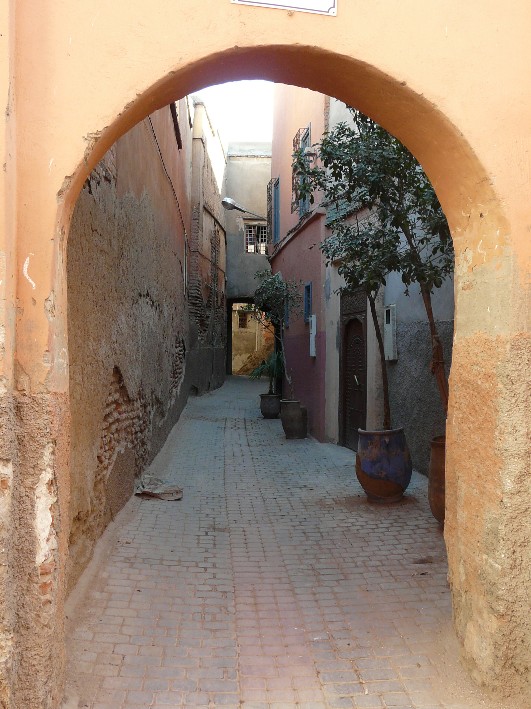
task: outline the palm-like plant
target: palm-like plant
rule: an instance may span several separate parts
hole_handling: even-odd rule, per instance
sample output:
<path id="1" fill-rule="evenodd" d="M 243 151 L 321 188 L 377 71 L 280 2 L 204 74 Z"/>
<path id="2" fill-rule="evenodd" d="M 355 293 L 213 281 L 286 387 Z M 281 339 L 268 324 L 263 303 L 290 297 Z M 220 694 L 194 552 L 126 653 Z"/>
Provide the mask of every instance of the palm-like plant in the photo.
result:
<path id="1" fill-rule="evenodd" d="M 254 380 L 260 379 L 263 375 L 269 378 L 269 387 L 268 394 L 272 395 L 277 393 L 277 381 L 284 375 L 284 364 L 282 354 L 278 351 L 276 351 L 271 353 L 267 359 L 250 372 L 249 377 Z"/>

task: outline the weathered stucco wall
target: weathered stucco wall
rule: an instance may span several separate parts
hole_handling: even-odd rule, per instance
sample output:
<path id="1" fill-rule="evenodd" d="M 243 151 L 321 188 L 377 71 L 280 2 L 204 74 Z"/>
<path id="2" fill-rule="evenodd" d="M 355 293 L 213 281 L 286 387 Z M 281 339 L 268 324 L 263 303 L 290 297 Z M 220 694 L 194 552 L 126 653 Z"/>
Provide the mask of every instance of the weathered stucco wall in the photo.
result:
<path id="1" fill-rule="evenodd" d="M 220 151 L 216 149 L 215 135 L 205 107 L 202 103 L 195 103 L 192 157 L 193 170 L 192 179 L 192 217 L 189 256 L 187 271 L 191 346 L 194 350 L 194 356 L 189 358 L 188 366 L 190 375 L 199 384 L 199 393 L 222 384 L 225 374 L 226 314 L 225 270 L 226 266 L 226 236 L 218 177 L 218 169 L 214 170 L 210 155 L 211 151 L 217 164 L 220 159 Z"/>
<path id="2" fill-rule="evenodd" d="M 396 304 L 396 329 L 398 360 L 388 363 L 388 373 L 392 426 L 403 426 L 415 469 L 424 474 L 428 474 L 430 453 L 430 441 L 435 435 L 445 435 L 446 422 L 435 377 L 431 372 L 432 353 L 430 332 L 425 310 L 418 286 L 414 284 L 409 290 L 409 296 L 404 295 L 404 287 L 399 274 L 389 274 L 385 289 L 385 305 Z M 447 377 L 450 372 L 453 336 L 453 278 L 448 278 L 439 289 L 434 289 L 432 296 L 432 305 L 438 331 L 443 347 Z"/>
<path id="3" fill-rule="evenodd" d="M 397 323 L 397 347 L 400 355 L 397 361 L 388 363 L 389 392 L 391 413 L 391 422 L 393 427 L 404 427 L 407 442 L 411 455 L 414 468 L 425 475 L 429 474 L 430 442 L 435 435 L 444 435 L 446 423 L 435 378 L 430 371 L 432 352 L 429 327 L 426 322 L 419 321 L 410 323 Z M 451 349 L 453 333 L 453 321 L 438 321 L 437 325 L 440 338 L 444 348 L 448 374 L 451 361 Z"/>
<path id="4" fill-rule="evenodd" d="M 166 107 L 142 122 L 117 142 L 89 177 L 74 210 L 68 253 L 68 268 L 71 419 L 71 522 L 68 582 L 71 587 L 88 561 L 95 541 L 133 492 L 134 481 L 154 457 L 180 413 L 191 389 L 198 393 L 219 385 L 224 375 L 216 361 L 223 359 L 223 317 L 212 304 L 211 292 L 223 297 L 224 252 L 211 245 L 213 232 L 208 224 L 202 236 L 204 270 L 198 273 L 193 259 L 186 275 L 187 235 L 190 231 L 192 175 L 190 169 L 192 141 L 185 100 L 179 106 L 182 149 L 178 149 L 170 110 Z M 199 152 L 201 173 L 207 172 L 208 188 L 215 194 L 215 184 L 210 178 L 208 157 Z M 191 332 L 189 312 L 200 313 L 200 335 Z M 187 300 L 185 276 L 194 285 Z M 200 195 L 205 175 L 200 174 L 196 187 Z"/>

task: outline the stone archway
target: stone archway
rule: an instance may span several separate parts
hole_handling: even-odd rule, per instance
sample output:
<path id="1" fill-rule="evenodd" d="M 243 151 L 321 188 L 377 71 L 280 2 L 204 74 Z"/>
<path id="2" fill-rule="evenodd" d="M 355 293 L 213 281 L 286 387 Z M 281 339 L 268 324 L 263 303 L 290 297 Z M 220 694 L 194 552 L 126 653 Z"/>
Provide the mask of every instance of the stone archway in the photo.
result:
<path id="1" fill-rule="evenodd" d="M 525 197 L 531 171 L 518 146 L 529 137 L 531 98 L 515 107 L 523 82 L 512 65 L 513 47 L 527 46 L 520 32 L 527 15 L 524 0 L 510 17 L 484 16 L 481 31 L 455 0 L 443 18 L 419 9 L 341 8 L 337 19 L 230 5 L 228 1 L 179 3 L 179 19 L 169 0 L 157 0 L 147 16 L 141 1 L 105 8 L 43 5 L 40 17 L 25 7 L 12 16 L 11 72 L 14 77 L 7 126 L 6 194 L 10 199 L 5 229 L 8 267 L 17 276 L 7 283 L 6 354 L 6 423 L 17 436 L 5 453 L 7 511 L 5 588 L 11 591 L 5 610 L 4 646 L 5 706 L 54 706 L 59 696 L 63 673 L 62 628 L 68 501 L 68 347 L 66 332 L 65 250 L 71 213 L 83 179 L 117 137 L 154 109 L 204 85 L 240 78 L 265 78 L 319 90 L 361 108 L 403 141 L 422 163 L 436 189 L 452 229 L 456 251 L 456 322 L 448 429 L 448 506 L 446 530 L 456 627 L 478 680 L 496 686 L 506 677 L 525 676 L 530 656 L 528 611 L 529 579 L 524 572 L 529 536 L 520 523 L 529 500 L 526 460 L 525 356 L 529 349 L 522 324 L 525 320 L 524 272 L 530 214 Z M 481 46 L 470 47 L 469 35 L 480 36 Z M 490 49 L 495 36 L 499 50 L 494 58 Z M 448 49 L 448 23 L 454 42 Z"/>

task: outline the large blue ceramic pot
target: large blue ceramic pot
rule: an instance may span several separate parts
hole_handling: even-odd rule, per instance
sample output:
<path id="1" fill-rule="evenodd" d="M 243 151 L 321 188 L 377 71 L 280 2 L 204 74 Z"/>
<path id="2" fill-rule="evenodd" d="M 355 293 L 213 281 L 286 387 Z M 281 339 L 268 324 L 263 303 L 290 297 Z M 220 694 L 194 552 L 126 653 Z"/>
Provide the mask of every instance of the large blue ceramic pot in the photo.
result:
<path id="1" fill-rule="evenodd" d="M 400 500 L 411 479 L 412 471 L 411 457 L 406 441 L 403 428 L 389 430 L 373 431 L 358 430 L 359 438 L 356 460 L 356 475 L 370 501 L 384 503 L 396 502 Z"/>

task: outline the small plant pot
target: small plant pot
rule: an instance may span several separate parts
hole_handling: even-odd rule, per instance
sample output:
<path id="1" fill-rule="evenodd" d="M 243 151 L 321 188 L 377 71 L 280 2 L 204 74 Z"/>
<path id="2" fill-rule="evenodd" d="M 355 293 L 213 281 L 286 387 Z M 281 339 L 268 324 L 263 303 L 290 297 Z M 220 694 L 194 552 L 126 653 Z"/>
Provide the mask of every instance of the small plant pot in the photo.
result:
<path id="1" fill-rule="evenodd" d="M 412 473 L 412 463 L 403 428 L 390 430 L 372 431 L 358 430 L 359 436 L 358 448 L 356 458 L 356 475 L 370 502 L 390 503 L 399 501 L 410 482 Z"/>
<path id="2" fill-rule="evenodd" d="M 431 511 L 435 519 L 443 526 L 445 517 L 445 436 L 437 436 L 431 440 L 431 449 L 429 469 L 428 498 Z"/>
<path id="3" fill-rule="evenodd" d="M 280 416 L 283 428 L 287 439 L 302 439 L 307 437 L 307 409 L 301 406 L 299 400 L 288 400 L 282 399 L 281 404 Z"/>
<path id="4" fill-rule="evenodd" d="M 281 399 L 280 395 L 272 394 L 260 394 L 260 409 L 263 417 L 267 419 L 273 419 L 278 417 L 280 410 L 281 405 L 280 403 Z"/>

